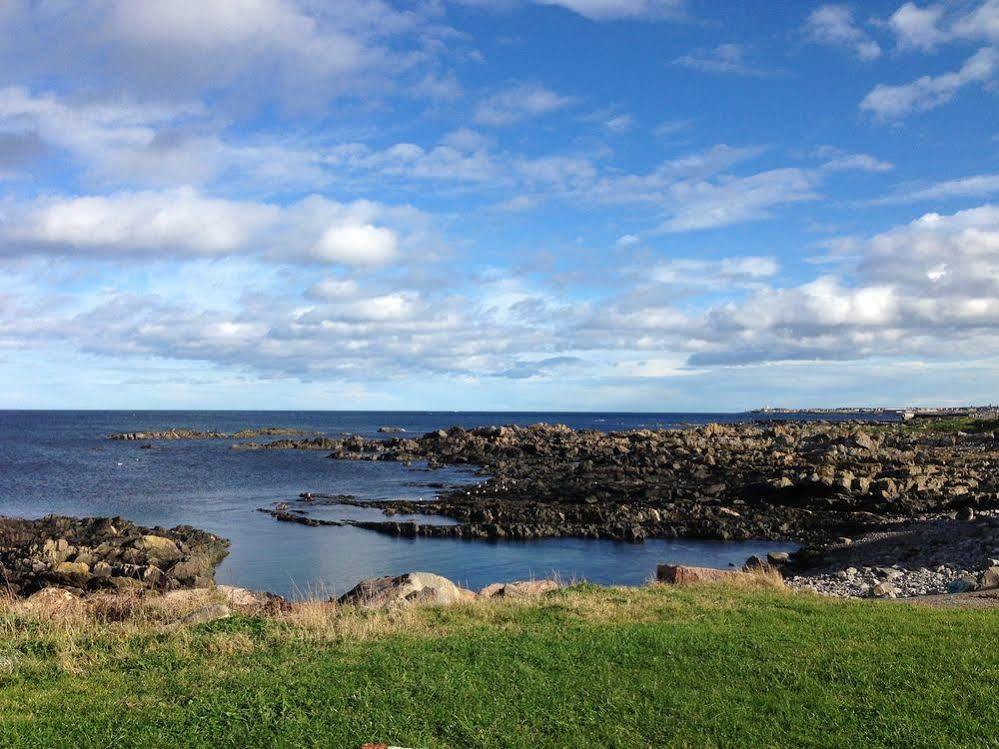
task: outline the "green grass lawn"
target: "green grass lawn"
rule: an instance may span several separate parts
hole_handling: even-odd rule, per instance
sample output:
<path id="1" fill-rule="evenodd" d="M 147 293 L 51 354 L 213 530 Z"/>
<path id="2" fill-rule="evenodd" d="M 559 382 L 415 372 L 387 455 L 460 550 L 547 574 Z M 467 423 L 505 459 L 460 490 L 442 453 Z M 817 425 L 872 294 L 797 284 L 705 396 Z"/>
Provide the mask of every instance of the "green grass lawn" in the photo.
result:
<path id="1" fill-rule="evenodd" d="M 724 587 L 604 589 L 582 586 L 531 602 L 493 602 L 375 614 L 314 608 L 282 620 L 241 617 L 165 632 L 149 624 L 81 624 L 38 621 L 12 610 L 0 616 L 0 747 L 357 747 L 370 740 L 410 747 L 699 747 L 703 746 L 874 747 L 999 746 L 999 612 L 946 610 L 876 602 L 839 602 L 769 590 L 747 590 Z"/>

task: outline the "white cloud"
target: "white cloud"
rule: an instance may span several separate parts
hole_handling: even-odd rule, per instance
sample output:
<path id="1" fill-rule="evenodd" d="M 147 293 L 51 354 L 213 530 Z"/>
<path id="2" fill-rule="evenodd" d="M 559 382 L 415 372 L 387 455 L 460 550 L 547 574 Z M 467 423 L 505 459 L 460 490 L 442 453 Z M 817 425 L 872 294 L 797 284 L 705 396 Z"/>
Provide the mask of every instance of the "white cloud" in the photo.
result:
<path id="1" fill-rule="evenodd" d="M 677 259 L 657 264 L 643 272 L 649 280 L 665 285 L 701 287 L 719 289 L 727 286 L 757 283 L 776 275 L 780 269 L 776 258 L 761 256 L 746 256 L 717 260 Z"/>
<path id="2" fill-rule="evenodd" d="M 984 39 L 994 42 L 999 41 L 999 0 L 987 0 L 971 12 L 955 21 L 951 33 L 956 36 L 971 39 Z"/>
<path id="3" fill-rule="evenodd" d="M 912 2 L 905 2 L 888 20 L 887 25 L 896 36 L 897 44 L 900 49 L 915 49 L 923 51 L 932 51 L 942 44 L 962 40 L 983 40 L 993 42 L 999 41 L 999 0 L 987 0 L 969 11 L 960 4 L 953 4 L 950 8 L 939 4 L 920 7 Z"/>
<path id="4" fill-rule="evenodd" d="M 948 38 L 948 34 L 939 28 L 940 22 L 944 15 L 944 8 L 939 5 L 932 5 L 922 8 L 911 2 L 907 2 L 896 10 L 889 19 L 888 24 L 896 36 L 899 48 L 906 49 L 917 49 L 925 51 L 931 51 L 939 44 Z"/>
<path id="5" fill-rule="evenodd" d="M 869 61 L 879 58 L 882 52 L 880 45 L 855 23 L 852 9 L 845 5 L 822 5 L 811 13 L 805 23 L 804 31 L 808 39 L 819 44 L 847 48 L 861 60 Z"/>
<path id="6" fill-rule="evenodd" d="M 245 247 L 252 236 L 275 223 L 280 211 L 276 206 L 243 203 L 202 197 L 190 189 L 181 189 L 164 194 L 155 192 L 121 193 L 110 196 L 42 199 L 15 209 L 3 228 L 4 239 L 15 251 L 20 247 L 62 247 L 99 254 L 121 252 L 147 253 L 174 252 L 185 254 L 227 254 Z"/>
<path id="7" fill-rule="evenodd" d="M 679 16 L 684 12 L 686 4 L 685 0 L 534 0 L 542 4 L 561 6 L 593 20 L 638 19 L 671 18 Z"/>
<path id="8" fill-rule="evenodd" d="M 744 177 L 727 176 L 713 180 L 685 180 L 670 186 L 668 203 L 663 207 L 671 216 L 659 226 L 660 231 L 672 233 L 717 228 L 770 216 L 773 208 L 781 205 L 815 199 L 817 195 L 814 189 L 818 181 L 812 173 L 793 168 L 772 170 Z"/>
<path id="9" fill-rule="evenodd" d="M 985 196 L 999 192 L 999 174 L 982 174 L 943 181 L 921 187 L 913 186 L 907 186 L 899 189 L 893 193 L 873 201 L 874 204 L 901 204 L 927 201 L 944 200 L 965 197 L 978 197 Z"/>
<path id="10" fill-rule="evenodd" d="M 342 204 L 313 196 L 286 207 L 265 203 L 209 198 L 187 187 L 166 191 L 119 192 L 107 196 L 53 197 L 4 204 L 0 229 L 0 255 L 134 256 L 149 259 L 192 256 L 252 255 L 281 262 L 315 261 L 354 266 L 382 265 L 395 258 L 399 251 L 399 233 L 392 227 L 375 225 L 375 220 L 411 228 L 421 217 L 413 209 L 388 207 L 366 201 Z"/>
<path id="11" fill-rule="evenodd" d="M 561 7 L 595 21 L 636 20 L 664 20 L 682 18 L 686 14 L 687 0 L 526 0 L 535 4 Z M 524 0 L 453 0 L 461 4 L 495 10 L 505 10 L 521 4 Z"/>
<path id="12" fill-rule="evenodd" d="M 352 298 L 358 295 L 361 288 L 355 280 L 336 277 L 329 277 L 320 280 L 307 290 L 307 296 L 318 299 L 329 301 Z"/>
<path id="13" fill-rule="evenodd" d="M 893 170 L 895 165 L 868 154 L 858 154 L 845 152 L 835 147 L 826 145 L 815 150 L 815 157 L 826 160 L 821 166 L 822 170 L 827 172 L 850 171 L 885 172 Z"/>
<path id="14" fill-rule="evenodd" d="M 784 76 L 783 71 L 769 70 L 757 67 L 749 63 L 747 59 L 747 49 L 743 44 L 725 43 L 711 49 L 701 49 L 674 59 L 672 64 L 702 72 L 739 75 L 738 76 L 766 78 Z"/>
<path id="15" fill-rule="evenodd" d="M 930 110 L 948 102 L 963 88 L 974 83 L 982 83 L 991 80 L 999 67 L 999 50 L 989 47 L 981 49 L 966 61 L 959 70 L 934 77 L 924 76 L 908 84 L 900 85 L 890 85 L 880 84 L 870 91 L 861 103 L 860 108 L 882 119 L 898 119 L 913 112 Z"/>
<path id="16" fill-rule="evenodd" d="M 396 234 L 390 229 L 364 224 L 362 225 L 334 225 L 325 230 L 312 250 L 312 254 L 320 260 L 351 265 L 380 265 L 392 260 L 398 253 L 398 242 Z"/>
<path id="17" fill-rule="evenodd" d="M 633 127 L 634 119 L 631 115 L 625 114 L 613 116 L 602 123 L 604 128 L 613 133 L 620 134 L 627 132 Z"/>
<path id="18" fill-rule="evenodd" d="M 334 4 L 313 3 L 306 0 L 217 0 L 204 4 L 173 0 L 146 3 L 133 0 L 103 0 L 99 2 L 37 3 L 26 0 L 7 0 L 8 11 L 4 31 L 8 41 L 0 50 L 0 60 L 7 75 L 20 77 L 92 79 L 145 99 L 181 99 L 226 91 L 215 106 L 277 101 L 297 109 L 322 104 L 341 94 L 362 93 L 371 96 L 410 72 L 414 64 L 443 49 L 454 33 L 414 11 L 398 10 L 383 0 L 339 0 Z M 50 49 L 50 54 L 38 55 L 38 49 Z M 409 82 L 418 86 L 421 77 Z"/>
<path id="19" fill-rule="evenodd" d="M 488 96 L 479 103 L 475 111 L 475 121 L 481 124 L 493 126 L 506 126 L 515 124 L 524 120 L 544 115 L 567 107 L 574 101 L 572 98 L 560 95 L 537 83 L 518 83 Z"/>

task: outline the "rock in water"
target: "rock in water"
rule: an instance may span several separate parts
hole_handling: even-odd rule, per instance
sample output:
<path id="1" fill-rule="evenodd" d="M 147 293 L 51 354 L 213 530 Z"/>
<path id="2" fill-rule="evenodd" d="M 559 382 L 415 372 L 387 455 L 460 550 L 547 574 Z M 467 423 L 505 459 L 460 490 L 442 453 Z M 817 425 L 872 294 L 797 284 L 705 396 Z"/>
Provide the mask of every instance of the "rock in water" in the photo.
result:
<path id="1" fill-rule="evenodd" d="M 476 593 L 458 586 L 446 578 L 429 572 L 412 572 L 396 577 L 387 576 L 362 581 L 337 601 L 344 605 L 356 605 L 368 608 L 411 605 L 417 603 L 444 604 L 452 604 L 475 599 Z"/>

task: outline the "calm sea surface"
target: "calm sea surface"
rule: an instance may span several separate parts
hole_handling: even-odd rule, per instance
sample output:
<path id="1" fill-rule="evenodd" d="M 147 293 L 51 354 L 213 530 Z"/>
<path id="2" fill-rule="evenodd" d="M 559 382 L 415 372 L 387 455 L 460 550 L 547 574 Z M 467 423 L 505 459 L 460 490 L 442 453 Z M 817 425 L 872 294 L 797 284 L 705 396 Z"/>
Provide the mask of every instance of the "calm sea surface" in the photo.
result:
<path id="1" fill-rule="evenodd" d="M 436 572 L 475 589 L 494 581 L 558 575 L 564 580 L 583 579 L 598 583 L 638 584 L 648 579 L 658 562 L 679 562 L 719 567 L 742 563 L 748 555 L 789 546 L 771 543 L 736 543 L 654 540 L 639 544 L 570 539 L 493 543 L 438 539 L 397 539 L 353 528 L 309 527 L 275 521 L 255 508 L 296 497 L 302 492 L 354 495 L 362 499 L 433 498 L 433 484 L 475 481 L 470 471 L 447 469 L 433 471 L 391 463 L 332 461 L 321 451 L 233 451 L 228 440 L 158 443 L 155 450 L 141 450 L 138 443 L 107 441 L 108 433 L 185 427 L 233 432 L 246 427 L 294 427 L 335 436 L 345 432 L 375 437 L 379 426 L 402 427 L 411 435 L 448 427 L 552 422 L 604 430 L 669 427 L 717 421 L 734 422 L 751 418 L 740 414 L 638 414 L 414 412 L 248 412 L 0 411 L 0 515 L 34 517 L 52 513 L 81 516 L 119 515 L 144 525 L 191 524 L 231 539 L 231 553 L 218 570 L 217 581 L 290 595 L 344 592 L 362 578 L 418 570 Z M 381 517 L 379 512 L 334 507 L 325 510 L 327 517 Z"/>

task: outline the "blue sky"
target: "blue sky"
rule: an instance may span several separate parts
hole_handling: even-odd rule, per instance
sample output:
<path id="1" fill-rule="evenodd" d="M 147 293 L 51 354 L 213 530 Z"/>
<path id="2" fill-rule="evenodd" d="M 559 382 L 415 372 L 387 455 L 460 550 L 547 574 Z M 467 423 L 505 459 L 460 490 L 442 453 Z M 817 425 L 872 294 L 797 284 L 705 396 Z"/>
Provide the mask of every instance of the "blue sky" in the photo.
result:
<path id="1" fill-rule="evenodd" d="M 73 1 L 0 1 L 0 407 L 598 410 L 733 410 L 764 405 L 904 405 L 995 401 L 999 355 L 999 0 L 929 4 L 711 3 L 694 0 L 357 0 Z"/>

